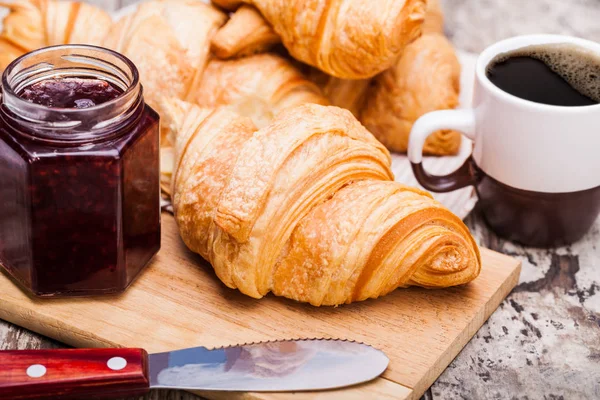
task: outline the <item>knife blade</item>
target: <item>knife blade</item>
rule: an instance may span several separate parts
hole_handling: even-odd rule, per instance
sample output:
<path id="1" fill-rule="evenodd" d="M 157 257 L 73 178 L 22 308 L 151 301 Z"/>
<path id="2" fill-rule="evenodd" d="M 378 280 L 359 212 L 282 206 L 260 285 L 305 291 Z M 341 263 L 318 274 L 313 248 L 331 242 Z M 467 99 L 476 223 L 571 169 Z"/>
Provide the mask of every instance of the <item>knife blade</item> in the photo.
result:
<path id="1" fill-rule="evenodd" d="M 142 394 L 151 388 L 215 391 L 307 391 L 339 388 L 369 381 L 380 375 L 387 367 L 389 360 L 384 353 L 368 345 L 351 341 L 328 339 L 298 339 L 247 344 L 213 349 L 198 347 L 148 355 L 143 349 L 73 349 L 18 351 L 0 351 L 0 399 L 70 399 L 88 396 L 120 397 Z"/>

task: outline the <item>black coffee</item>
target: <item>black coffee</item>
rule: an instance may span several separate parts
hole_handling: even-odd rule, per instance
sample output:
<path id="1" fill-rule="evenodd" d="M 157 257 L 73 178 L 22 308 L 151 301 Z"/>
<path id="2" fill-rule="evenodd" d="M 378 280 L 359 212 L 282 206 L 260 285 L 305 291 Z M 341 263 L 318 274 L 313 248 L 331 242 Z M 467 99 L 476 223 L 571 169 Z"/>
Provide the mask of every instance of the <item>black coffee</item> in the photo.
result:
<path id="1" fill-rule="evenodd" d="M 491 82 L 504 91 L 520 98 L 538 103 L 561 106 L 586 106 L 600 103 L 600 57 L 579 46 L 567 44 L 545 44 L 526 47 L 499 55 L 488 64 L 486 73 Z"/>

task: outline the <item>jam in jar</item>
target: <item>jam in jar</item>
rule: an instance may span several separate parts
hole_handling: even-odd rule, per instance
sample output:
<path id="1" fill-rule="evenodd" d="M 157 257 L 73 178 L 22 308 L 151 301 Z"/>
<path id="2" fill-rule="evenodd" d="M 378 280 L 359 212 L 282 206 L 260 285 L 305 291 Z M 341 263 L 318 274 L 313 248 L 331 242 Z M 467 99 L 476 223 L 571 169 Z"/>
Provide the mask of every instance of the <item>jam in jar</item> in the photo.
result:
<path id="1" fill-rule="evenodd" d="M 0 111 L 0 264 L 9 275 L 32 293 L 39 296 L 83 296 L 121 292 L 127 288 L 160 248 L 159 160 L 159 117 L 144 101 L 137 71 L 134 65 L 122 55 L 100 47 L 77 45 L 46 47 L 25 55 L 8 66 L 2 77 L 2 103 Z"/>

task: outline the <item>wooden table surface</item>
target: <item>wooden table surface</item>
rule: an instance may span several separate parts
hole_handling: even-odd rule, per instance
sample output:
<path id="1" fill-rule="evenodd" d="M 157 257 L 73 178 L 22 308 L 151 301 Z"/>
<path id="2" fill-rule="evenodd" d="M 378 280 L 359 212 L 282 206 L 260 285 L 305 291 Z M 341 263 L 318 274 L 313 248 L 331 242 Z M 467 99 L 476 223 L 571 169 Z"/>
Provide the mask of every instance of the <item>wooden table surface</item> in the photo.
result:
<path id="1" fill-rule="evenodd" d="M 600 399 L 600 219 L 581 241 L 570 246 L 551 249 L 531 249 L 502 240 L 487 228 L 477 207 L 466 221 L 480 245 L 521 259 L 523 264 L 520 284 L 480 330 L 425 395 L 423 399 Z M 477 52 L 497 40 L 514 35 L 535 32 L 570 34 L 600 41 L 600 0 L 537 0 L 525 2 L 518 0 L 493 1 L 489 0 L 442 0 L 445 11 L 447 33 L 457 47 L 468 51 Z M 62 347 L 60 344 L 0 320 L 0 349 L 29 349 Z M 146 400 L 190 400 L 198 398 L 182 391 L 155 391 L 142 398 Z M 90 0 L 112 10 L 133 0 Z"/>

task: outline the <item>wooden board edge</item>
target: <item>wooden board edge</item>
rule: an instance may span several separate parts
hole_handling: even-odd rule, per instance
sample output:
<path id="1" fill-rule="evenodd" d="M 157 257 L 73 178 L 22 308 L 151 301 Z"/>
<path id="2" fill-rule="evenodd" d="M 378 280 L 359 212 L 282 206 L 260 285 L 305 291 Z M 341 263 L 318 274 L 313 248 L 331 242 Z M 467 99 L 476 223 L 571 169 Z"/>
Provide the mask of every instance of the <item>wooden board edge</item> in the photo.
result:
<path id="1" fill-rule="evenodd" d="M 499 306 L 502 301 L 508 296 L 518 283 L 521 270 L 522 262 L 510 256 L 487 249 L 482 249 L 488 252 L 494 253 L 494 256 L 501 256 L 513 261 L 513 268 L 510 274 L 500 287 L 489 300 L 484 307 L 477 312 L 467 326 L 467 327 L 447 348 L 436 361 L 433 367 L 415 386 L 411 388 L 413 391 L 411 400 L 420 399 L 425 392 L 433 384 L 473 337 Z"/>
<path id="2" fill-rule="evenodd" d="M 485 306 L 476 313 L 463 332 L 449 345 L 447 350 L 439 357 L 431 371 L 427 374 L 412 388 L 386 378 L 379 378 L 371 382 L 344 390 L 343 398 L 356 399 L 373 398 L 373 388 L 368 388 L 368 386 L 384 380 L 394 392 L 386 393 L 377 390 L 377 398 L 386 399 L 415 400 L 420 399 L 427 389 L 431 386 L 489 318 L 518 283 L 522 265 L 521 261 L 510 256 L 482 247 L 482 252 L 491 254 L 495 257 L 504 258 L 512 264 L 512 270 L 508 277 L 488 301 Z M 227 399 L 244 400 L 286 400 L 290 399 L 307 400 L 319 400 L 333 394 L 340 395 L 330 399 L 337 398 L 343 395 L 338 391 L 320 391 L 322 392 L 286 393 L 244 393 L 234 396 L 226 393 L 204 392 L 192 392 L 198 395 L 211 400 L 223 400 Z"/>
<path id="3" fill-rule="evenodd" d="M 15 303 L 4 300 L 0 298 L 0 319 L 53 339 L 60 342 L 74 347 L 81 348 L 114 347 L 123 347 L 115 343 L 107 340 L 90 333 L 77 328 L 70 324 L 66 324 L 54 318 L 39 313 L 39 318 L 35 319 L 30 317 L 28 312 L 24 312 L 18 308 Z M 60 335 L 60 332 L 68 332 L 72 337 Z"/>
<path id="4" fill-rule="evenodd" d="M 500 256 L 513 262 L 513 270 L 495 294 L 490 298 L 485 307 L 478 311 L 462 333 L 449 345 L 447 350 L 439 357 L 431 371 L 427 374 L 412 388 L 403 385 L 385 378 L 379 378 L 373 381 L 344 390 L 343 398 L 356 399 L 371 398 L 374 385 L 383 386 L 384 390 L 377 389 L 378 398 L 386 399 L 417 400 L 436 380 L 496 309 L 502 301 L 518 283 L 522 262 L 509 256 L 482 247 L 482 251 L 491 253 L 496 257 Z M 29 317 L 29 313 L 19 310 L 15 303 L 0 298 L 0 318 L 14 324 L 69 345 L 82 348 L 91 347 L 123 347 L 115 343 L 106 340 L 48 316 L 41 314 L 38 320 Z M 329 391 L 286 393 L 244 393 L 222 392 L 191 392 L 212 400 L 234 399 L 239 400 L 283 400 L 293 398 L 303 400 L 314 400 L 339 398 L 340 390 Z M 60 331 L 69 331 L 72 338 L 60 335 Z M 336 397 L 329 397 L 332 393 Z"/>
<path id="5" fill-rule="evenodd" d="M 84 348 L 103 347 L 123 347 L 117 344 L 76 328 L 75 326 L 61 322 L 54 318 L 42 314 L 36 319 L 30 318 L 29 313 L 19 310 L 15 303 L 0 299 L 0 318 L 6 321 L 74 347 Z M 374 395 L 382 399 L 413 400 L 413 391 L 409 388 L 384 378 L 378 378 L 372 381 L 346 389 L 342 389 L 344 398 L 360 400 L 370 398 Z M 206 392 L 190 391 L 192 393 L 211 400 L 281 400 L 293 398 L 300 400 L 314 400 L 324 398 L 339 398 L 340 392 L 335 390 L 331 391 L 299 392 L 293 393 L 266 393 Z M 69 332 L 72 337 L 62 336 L 59 332 Z"/>

